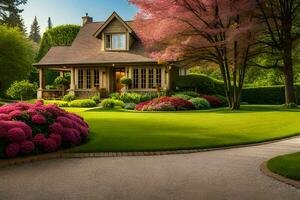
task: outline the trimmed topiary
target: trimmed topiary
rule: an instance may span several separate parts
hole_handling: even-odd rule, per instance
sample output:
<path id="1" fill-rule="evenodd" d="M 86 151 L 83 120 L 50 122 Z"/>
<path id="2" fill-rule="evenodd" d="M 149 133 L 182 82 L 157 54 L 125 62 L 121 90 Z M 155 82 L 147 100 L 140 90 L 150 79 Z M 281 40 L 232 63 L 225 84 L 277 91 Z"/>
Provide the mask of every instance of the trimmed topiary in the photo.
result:
<path id="1" fill-rule="evenodd" d="M 74 94 L 68 93 L 70 94 L 65 95 L 63 99 L 64 101 L 69 102 L 73 101 L 77 98 L 76 97 Z"/>
<path id="2" fill-rule="evenodd" d="M 88 108 L 95 107 L 97 106 L 96 102 L 90 99 L 84 99 L 80 100 L 75 100 L 68 103 L 69 107 L 79 107 Z"/>

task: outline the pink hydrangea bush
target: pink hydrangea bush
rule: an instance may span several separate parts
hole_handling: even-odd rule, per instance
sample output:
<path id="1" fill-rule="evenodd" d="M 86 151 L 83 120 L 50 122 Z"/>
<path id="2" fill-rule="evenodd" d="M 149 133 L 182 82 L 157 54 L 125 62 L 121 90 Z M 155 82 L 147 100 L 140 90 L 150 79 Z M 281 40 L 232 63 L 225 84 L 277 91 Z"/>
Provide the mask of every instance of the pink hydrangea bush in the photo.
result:
<path id="1" fill-rule="evenodd" d="M 0 156 L 9 158 L 36 153 L 47 153 L 56 151 L 63 148 L 67 148 L 82 144 L 88 140 L 89 128 L 88 124 L 84 121 L 82 117 L 72 113 L 69 113 L 55 105 L 44 105 L 43 101 L 39 100 L 34 104 L 20 102 L 0 107 Z"/>

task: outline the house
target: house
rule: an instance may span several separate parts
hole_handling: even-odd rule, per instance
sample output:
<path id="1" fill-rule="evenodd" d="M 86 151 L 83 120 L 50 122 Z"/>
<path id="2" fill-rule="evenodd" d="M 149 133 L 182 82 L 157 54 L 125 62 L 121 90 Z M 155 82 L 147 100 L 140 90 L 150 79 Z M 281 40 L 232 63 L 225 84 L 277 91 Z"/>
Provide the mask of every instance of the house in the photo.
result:
<path id="1" fill-rule="evenodd" d="M 159 88 L 166 91 L 172 87 L 173 77 L 180 73 L 185 75 L 186 72 L 168 64 L 159 64 L 155 59 L 150 58 L 137 35 L 132 25 L 133 21 L 125 21 L 115 12 L 104 22 L 93 22 L 93 19 L 87 15 L 83 17 L 83 25 L 80 31 L 71 46 L 66 46 L 52 47 L 39 63 L 33 65 L 38 68 L 40 81 L 38 93 L 38 98 L 57 98 L 62 96 L 61 91 L 57 90 L 46 90 L 45 85 L 45 69 L 60 71 L 62 76 L 65 72 L 69 72 L 71 76 L 70 87 L 68 92 L 72 93 L 81 98 L 88 97 L 100 92 L 106 94 L 123 91 L 124 87 L 121 82 L 122 77 L 126 77 L 132 79 L 132 85 L 129 90 L 133 92 L 155 92 Z"/>

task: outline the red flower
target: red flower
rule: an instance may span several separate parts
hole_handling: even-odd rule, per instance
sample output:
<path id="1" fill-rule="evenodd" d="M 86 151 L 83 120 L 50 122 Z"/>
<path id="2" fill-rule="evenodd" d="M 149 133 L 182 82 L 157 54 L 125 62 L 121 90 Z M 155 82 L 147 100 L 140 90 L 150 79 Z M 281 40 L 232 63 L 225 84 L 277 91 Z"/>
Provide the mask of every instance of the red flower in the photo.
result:
<path id="1" fill-rule="evenodd" d="M 57 145 L 55 141 L 53 139 L 49 138 L 47 139 L 43 142 L 43 149 L 44 151 L 49 153 L 52 152 L 56 151 L 57 149 Z"/>
<path id="2" fill-rule="evenodd" d="M 9 147 L 6 147 L 5 152 L 7 156 L 8 157 L 12 158 L 17 156 L 20 150 L 20 148 L 19 144 L 15 143 L 12 143 L 7 146 Z"/>
<path id="3" fill-rule="evenodd" d="M 27 154 L 31 153 L 34 149 L 35 147 L 33 142 L 31 141 L 23 141 L 20 145 L 20 151 L 25 154 Z"/>
<path id="4" fill-rule="evenodd" d="M 63 131 L 63 126 L 59 123 L 56 122 L 56 123 L 51 124 L 48 128 L 48 130 L 51 132 L 49 133 L 54 133 L 61 134 Z"/>
<path id="5" fill-rule="evenodd" d="M 46 138 L 43 134 L 39 134 L 35 135 L 35 136 L 33 140 L 34 144 L 38 146 L 44 145 L 42 144 L 45 142 Z"/>
<path id="6" fill-rule="evenodd" d="M 211 107 L 212 107 L 216 108 L 221 106 L 222 103 L 221 102 L 217 97 L 208 95 L 201 95 L 201 97 L 205 99 L 210 103 Z"/>
<path id="7" fill-rule="evenodd" d="M 61 146 L 62 138 L 59 134 L 52 134 L 48 137 L 52 139 L 56 142 L 56 143 L 59 148 Z"/>
<path id="8" fill-rule="evenodd" d="M 73 126 L 72 125 L 72 121 L 66 117 L 65 117 L 59 116 L 61 117 L 57 117 L 56 121 L 60 123 L 63 127 L 68 128 L 72 128 Z"/>
<path id="9" fill-rule="evenodd" d="M 9 121 L 11 120 L 11 118 L 8 114 L 0 113 L 0 120 Z"/>
<path id="10" fill-rule="evenodd" d="M 40 114 L 37 114 L 33 115 L 31 119 L 33 123 L 40 124 L 46 124 L 47 122 L 46 118 L 42 115 Z"/>
<path id="11" fill-rule="evenodd" d="M 25 132 L 20 128 L 13 128 L 9 130 L 8 129 L 7 138 L 8 140 L 12 142 L 21 142 L 25 140 L 26 138 Z"/>

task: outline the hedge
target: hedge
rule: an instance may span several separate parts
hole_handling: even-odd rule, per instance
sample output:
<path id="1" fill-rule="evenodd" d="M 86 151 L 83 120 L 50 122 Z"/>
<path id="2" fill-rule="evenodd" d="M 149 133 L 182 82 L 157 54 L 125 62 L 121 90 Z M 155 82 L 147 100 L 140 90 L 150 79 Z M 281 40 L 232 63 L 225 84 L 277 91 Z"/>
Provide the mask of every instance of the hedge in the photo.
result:
<path id="1" fill-rule="evenodd" d="M 175 85 L 180 91 L 189 90 L 193 90 L 198 92 L 202 94 L 223 95 L 224 97 L 224 83 L 221 81 L 210 77 L 205 75 L 199 75 L 191 74 L 193 75 L 181 76 L 177 77 L 175 81 Z M 250 104 L 285 104 L 285 92 L 284 85 L 276 85 L 278 86 L 255 87 L 243 88 L 242 94 L 241 101 L 246 102 Z M 295 85 L 297 101 L 300 103 L 300 83 Z"/>

